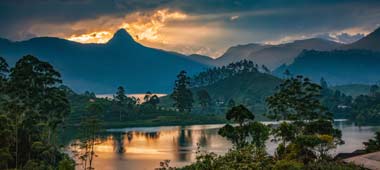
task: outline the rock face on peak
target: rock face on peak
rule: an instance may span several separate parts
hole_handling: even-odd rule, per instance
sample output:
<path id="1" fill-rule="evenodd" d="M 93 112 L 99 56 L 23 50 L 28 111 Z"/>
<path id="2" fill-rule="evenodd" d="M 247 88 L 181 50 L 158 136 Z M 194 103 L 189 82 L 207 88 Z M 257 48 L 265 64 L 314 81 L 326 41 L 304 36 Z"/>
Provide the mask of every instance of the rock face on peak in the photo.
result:
<path id="1" fill-rule="evenodd" d="M 77 91 L 83 91 L 88 90 L 97 93 L 114 93 L 118 86 L 124 86 L 128 93 L 143 93 L 150 91 L 157 93 L 170 93 L 177 74 L 182 70 L 186 71 L 190 74 L 194 74 L 209 66 L 174 53 L 152 48 L 146 47 L 134 41 L 134 40 L 123 28 L 115 33 L 113 38 L 108 42 L 104 44 L 83 44 L 53 37 L 44 37 L 18 42 L 13 42 L 5 40 L 0 40 L 0 56 L 4 57 L 12 66 L 19 58 L 25 55 L 30 54 L 50 63 L 59 71 L 62 73 L 64 83 Z"/>

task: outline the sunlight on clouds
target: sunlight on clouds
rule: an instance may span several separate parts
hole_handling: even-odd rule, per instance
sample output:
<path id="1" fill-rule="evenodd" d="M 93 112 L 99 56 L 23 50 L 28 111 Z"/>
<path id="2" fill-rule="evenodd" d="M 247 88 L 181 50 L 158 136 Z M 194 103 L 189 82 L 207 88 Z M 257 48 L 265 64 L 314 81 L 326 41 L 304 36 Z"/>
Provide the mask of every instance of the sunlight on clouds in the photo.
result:
<path id="1" fill-rule="evenodd" d="M 199 54 L 212 56 L 214 57 L 219 56 L 224 52 L 225 48 L 221 48 L 209 47 L 218 42 L 207 42 L 211 39 L 215 39 L 226 33 L 222 26 L 218 23 L 211 22 L 206 24 L 200 24 L 193 21 L 204 19 L 205 16 L 191 16 L 179 11 L 174 11 L 167 9 L 158 10 L 149 12 L 137 12 L 129 14 L 123 17 L 116 18 L 106 17 L 99 18 L 92 20 L 82 21 L 70 26 L 71 30 L 82 30 L 83 34 L 70 34 L 64 38 L 69 40 L 84 43 L 105 43 L 111 39 L 114 33 L 121 28 L 126 29 L 129 34 L 138 42 L 147 46 L 172 51 L 176 51 L 185 54 Z M 206 47 L 201 43 L 207 43 L 208 47 Z M 234 20 L 238 17 L 234 15 Z"/>
<path id="2" fill-rule="evenodd" d="M 156 42 L 167 43 L 161 38 L 164 37 L 159 34 L 161 28 L 166 26 L 167 22 L 186 19 L 188 17 L 186 14 L 179 12 L 172 12 L 167 9 L 161 9 L 163 10 L 158 10 L 151 14 L 144 14 L 139 12 L 128 15 L 124 17 L 123 21 L 120 22 L 120 19 L 115 19 L 115 21 L 120 23 L 106 30 L 101 30 L 94 32 L 77 35 L 77 34 L 72 35 L 66 38 L 66 39 L 83 43 L 104 43 L 111 39 L 113 34 L 117 29 L 124 28 L 133 36 L 135 40 L 140 41 L 152 41 Z"/>
<path id="3" fill-rule="evenodd" d="M 175 20 L 183 20 L 189 17 L 185 14 L 180 12 L 171 12 L 167 9 L 163 9 L 165 10 L 160 10 L 156 11 L 153 15 L 141 15 L 140 13 L 134 14 L 138 16 L 133 16 L 136 20 L 121 24 L 121 28 L 122 28 L 126 29 L 129 33 L 135 36 L 136 40 L 140 41 L 143 40 L 154 41 L 158 41 L 164 43 L 166 42 L 164 41 L 159 33 L 162 28 L 166 26 L 167 22 Z"/>
<path id="4" fill-rule="evenodd" d="M 72 35 L 66 39 L 73 41 L 84 43 L 106 43 L 111 37 L 112 39 L 112 33 L 111 33 L 107 31 L 103 31 L 99 32 L 94 32 L 86 34 L 78 35 Z"/>

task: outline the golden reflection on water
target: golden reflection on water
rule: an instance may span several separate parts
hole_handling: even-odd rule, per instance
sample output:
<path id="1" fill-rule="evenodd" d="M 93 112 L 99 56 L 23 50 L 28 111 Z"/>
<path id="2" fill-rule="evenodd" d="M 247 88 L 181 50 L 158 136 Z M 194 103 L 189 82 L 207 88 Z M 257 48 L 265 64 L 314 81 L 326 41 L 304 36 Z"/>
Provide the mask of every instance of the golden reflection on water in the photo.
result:
<path id="1" fill-rule="evenodd" d="M 128 169 L 153 169 L 159 166 L 159 162 L 165 160 L 171 160 L 171 166 L 182 166 L 195 160 L 197 144 L 204 150 L 211 151 L 218 153 L 224 153 L 231 144 L 226 140 L 217 134 L 218 129 L 222 125 L 196 125 L 198 126 L 182 127 L 177 126 L 173 127 L 167 127 L 162 129 L 158 128 L 152 130 L 151 128 L 134 130 L 132 129 L 128 129 L 117 131 L 112 131 L 94 147 L 97 156 L 94 160 L 95 169 L 107 170 Z M 79 148 L 71 148 L 75 150 Z"/>
<path id="2" fill-rule="evenodd" d="M 94 167 L 98 170 L 121 170 L 125 169 L 140 170 L 150 170 L 158 167 L 160 161 L 167 160 L 171 160 L 170 166 L 181 166 L 189 164 L 195 160 L 197 144 L 200 146 L 201 150 L 205 150 L 219 154 L 225 153 L 231 146 L 230 142 L 218 135 L 217 130 L 224 125 L 194 125 L 196 126 L 179 127 L 181 126 L 142 128 L 130 128 L 109 130 L 104 138 L 98 140 L 99 144 L 95 146 L 95 150 L 97 157 L 94 158 Z M 342 130 L 343 138 L 346 142 L 346 144 L 338 147 L 333 154 L 344 152 L 351 152 L 357 149 L 361 149 L 363 142 L 373 137 L 373 132 L 380 129 L 377 127 L 357 127 L 352 125 L 345 125 L 341 123 L 335 126 Z M 268 153 L 273 154 L 276 145 L 268 140 L 267 145 L 267 149 Z M 71 148 L 74 150 L 80 150 L 77 148 Z"/>

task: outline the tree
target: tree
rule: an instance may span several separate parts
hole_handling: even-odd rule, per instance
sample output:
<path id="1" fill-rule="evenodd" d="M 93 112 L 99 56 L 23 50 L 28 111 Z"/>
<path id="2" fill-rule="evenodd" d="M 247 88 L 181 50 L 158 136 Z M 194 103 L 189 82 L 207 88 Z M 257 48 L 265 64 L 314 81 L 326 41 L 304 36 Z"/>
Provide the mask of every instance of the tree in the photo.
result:
<path id="1" fill-rule="evenodd" d="M 242 148 L 248 145 L 248 144 L 252 144 L 256 146 L 261 148 L 265 146 L 265 142 L 269 137 L 269 128 L 261 123 L 253 121 L 255 117 L 252 112 L 250 112 L 247 108 L 241 105 L 231 108 L 226 114 L 226 119 L 228 120 L 239 125 L 235 126 L 235 127 L 229 124 L 227 124 L 223 127 L 218 132 L 221 136 L 225 137 L 229 140 L 231 140 L 234 145 L 237 149 Z M 251 137 L 251 141 L 249 143 L 249 137 Z"/>
<path id="2" fill-rule="evenodd" d="M 95 102 L 91 102 L 87 107 L 87 112 L 82 118 L 82 120 L 80 124 L 81 128 L 81 139 L 80 144 L 79 144 L 84 151 L 81 153 L 80 158 L 84 163 L 84 169 L 92 169 L 92 165 L 93 159 L 95 155 L 94 147 L 97 143 L 97 139 L 99 138 L 100 133 L 102 130 L 102 125 L 101 116 L 103 112 L 103 109 L 100 104 L 99 104 Z M 88 162 L 88 166 L 87 168 L 87 164 Z"/>
<path id="3" fill-rule="evenodd" d="M 332 121 L 332 114 L 327 111 L 320 103 L 320 91 L 321 87 L 317 84 L 311 82 L 308 78 L 304 78 L 303 76 L 298 76 L 287 79 L 279 86 L 278 91 L 274 95 L 270 96 L 266 99 L 269 109 L 272 118 L 279 120 L 281 119 L 288 120 L 314 120 L 320 118 L 326 118 Z"/>
<path id="4" fill-rule="evenodd" d="M 158 96 L 156 95 L 154 95 L 151 97 L 150 98 L 149 102 L 155 109 L 157 106 L 160 102 L 160 100 Z"/>
<path id="5" fill-rule="evenodd" d="M 15 166 L 16 168 L 25 165 L 29 162 L 43 161 L 48 165 L 56 165 L 58 160 L 58 149 L 55 144 L 56 130 L 57 126 L 63 123 L 65 117 L 70 111 L 66 95 L 58 88 L 61 83 L 60 75 L 49 63 L 38 60 L 35 56 L 28 55 L 21 58 L 11 70 L 9 77 L 7 88 L 7 94 L 9 99 L 5 105 L 6 109 L 6 113 L 12 121 L 14 128 Z M 32 146 L 41 142 L 44 149 L 35 150 Z M 45 157 L 40 157 L 43 151 Z M 52 152 L 44 152 L 48 150 Z"/>
<path id="6" fill-rule="evenodd" d="M 341 132 L 333 127 L 332 122 L 332 114 L 325 109 L 320 102 L 320 94 L 321 86 L 311 82 L 309 79 L 301 76 L 297 76 L 285 80 L 279 87 L 277 92 L 273 95 L 267 98 L 267 101 L 271 118 L 278 120 L 291 120 L 291 122 L 282 122 L 273 132 L 275 138 L 274 139 L 282 142 L 277 149 L 276 156 L 280 159 L 296 159 L 307 163 L 319 157 L 321 159 L 325 159 L 329 150 L 333 148 L 337 145 L 344 143 L 341 139 Z"/>
<path id="7" fill-rule="evenodd" d="M 13 68 L 8 69 L 8 65 L 4 59 L 0 57 L 0 122 L 1 126 L 0 135 L 0 168 L 11 169 L 30 169 L 37 168 L 50 169 L 56 167 L 65 154 L 61 153 L 56 141 L 58 128 L 63 125 L 65 118 L 70 113 L 70 108 L 65 91 L 59 87 L 62 82 L 59 74 L 49 63 L 41 61 L 34 56 L 28 55 L 23 57 L 17 62 Z"/>
<path id="8" fill-rule="evenodd" d="M 122 119 L 122 113 L 123 113 L 127 112 L 125 110 L 127 104 L 128 98 L 125 93 L 125 89 L 121 86 L 119 86 L 117 90 L 116 95 L 115 94 L 114 98 L 118 107 L 119 115 L 119 121 L 123 120 Z"/>
<path id="9" fill-rule="evenodd" d="M 190 78 L 187 76 L 185 71 L 181 71 L 177 76 L 177 80 L 175 81 L 175 85 L 172 95 L 171 93 L 171 98 L 175 101 L 174 106 L 181 112 L 182 112 L 186 111 L 191 112 L 192 107 L 193 103 L 193 96 L 191 91 L 189 88 L 190 82 Z"/>
<path id="10" fill-rule="evenodd" d="M 149 91 L 147 91 L 144 97 L 144 101 L 145 103 L 149 103 L 150 100 L 152 96 L 152 93 Z"/>
<path id="11" fill-rule="evenodd" d="M 371 153 L 369 152 L 373 152 L 380 151 L 380 131 L 376 132 L 375 133 L 375 137 L 372 139 L 367 140 L 369 141 L 362 143 L 364 144 L 366 148 L 365 147 L 366 152 Z"/>
<path id="12" fill-rule="evenodd" d="M 211 104 L 211 98 L 209 94 L 206 90 L 201 90 L 197 91 L 197 93 L 198 99 L 202 109 L 202 111 L 206 111 Z"/>

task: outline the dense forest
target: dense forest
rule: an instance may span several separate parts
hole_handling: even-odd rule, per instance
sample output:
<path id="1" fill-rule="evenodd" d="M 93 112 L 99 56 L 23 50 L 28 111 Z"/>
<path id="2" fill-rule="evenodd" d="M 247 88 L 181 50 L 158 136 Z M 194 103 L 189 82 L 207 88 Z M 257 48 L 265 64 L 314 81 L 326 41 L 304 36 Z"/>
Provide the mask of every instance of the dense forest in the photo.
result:
<path id="1" fill-rule="evenodd" d="M 0 169 L 74 169 L 74 162 L 64 154 L 58 144 L 58 131 L 61 130 L 70 111 L 70 107 L 68 99 L 65 93 L 59 87 L 62 81 L 59 73 L 48 63 L 39 60 L 31 55 L 22 57 L 13 68 L 9 68 L 7 62 L 2 58 L 0 58 L 0 146 Z"/>
<path id="2" fill-rule="evenodd" d="M 190 81 L 190 85 L 193 89 L 195 87 L 199 87 L 211 85 L 219 81 L 233 76 L 242 74 L 246 73 L 259 72 L 259 70 L 261 70 L 266 73 L 270 73 L 270 71 L 264 64 L 260 69 L 258 65 L 253 62 L 249 60 L 242 60 L 240 61 L 231 63 L 226 66 L 210 68 L 193 76 Z"/>

